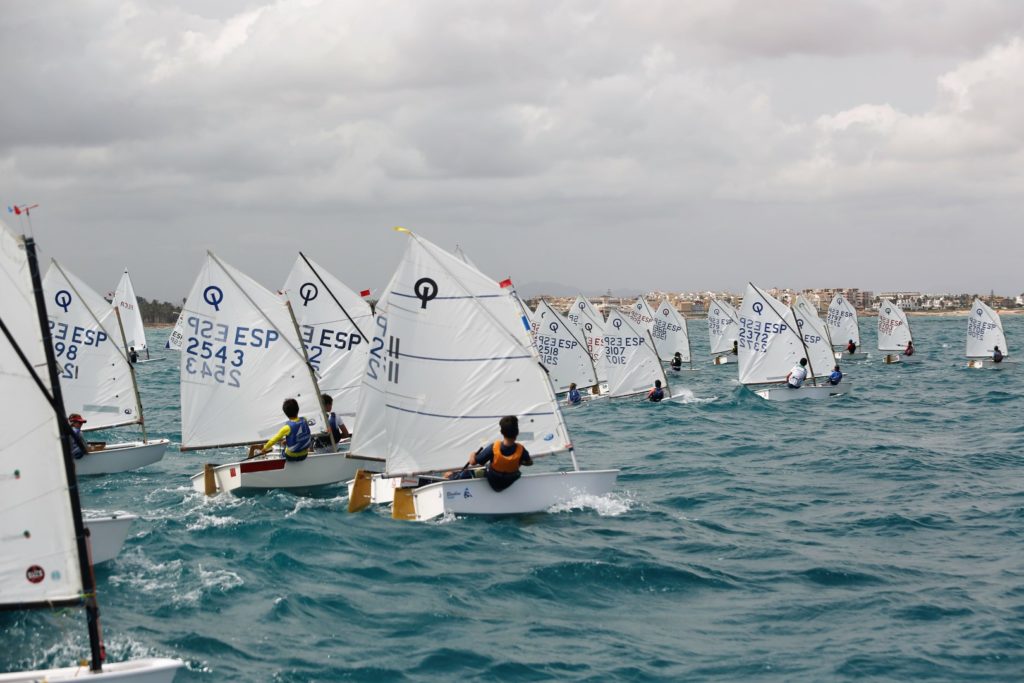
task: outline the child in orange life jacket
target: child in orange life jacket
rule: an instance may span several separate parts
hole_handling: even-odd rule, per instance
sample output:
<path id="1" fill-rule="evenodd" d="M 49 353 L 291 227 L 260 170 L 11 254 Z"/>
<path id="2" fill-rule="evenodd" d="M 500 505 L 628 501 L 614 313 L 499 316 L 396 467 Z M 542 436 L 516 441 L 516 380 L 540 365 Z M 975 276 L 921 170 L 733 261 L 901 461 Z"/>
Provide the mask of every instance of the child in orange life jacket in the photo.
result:
<path id="1" fill-rule="evenodd" d="M 486 477 L 492 489 L 498 493 L 511 486 L 521 475 L 520 466 L 532 466 L 533 462 L 527 450 L 520 444 L 516 442 L 519 432 L 518 420 L 516 416 L 505 416 L 500 420 L 499 425 L 503 440 L 495 441 L 490 447 L 483 447 L 470 456 L 469 466 L 487 465 Z"/>

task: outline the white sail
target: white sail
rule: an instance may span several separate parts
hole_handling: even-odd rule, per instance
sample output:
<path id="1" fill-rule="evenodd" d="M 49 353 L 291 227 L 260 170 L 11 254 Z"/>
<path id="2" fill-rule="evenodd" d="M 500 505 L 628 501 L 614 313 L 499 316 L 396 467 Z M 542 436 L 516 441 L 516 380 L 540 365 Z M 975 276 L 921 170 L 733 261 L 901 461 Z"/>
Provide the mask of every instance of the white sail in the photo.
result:
<path id="1" fill-rule="evenodd" d="M 360 400 L 361 428 L 353 433 L 352 454 L 385 458 L 388 474 L 403 474 L 442 470 L 463 465 L 476 448 L 496 438 L 498 420 L 505 415 L 519 416 L 520 440 L 531 453 L 538 455 L 566 450 L 570 441 L 552 389 L 529 337 L 529 326 L 510 287 L 503 288 L 468 263 L 410 232 L 407 249 L 378 306 L 373 329 L 370 354 Z"/>
<path id="2" fill-rule="evenodd" d="M 125 343 L 128 348 L 133 348 L 138 352 L 145 350 L 147 346 L 143 322 L 137 299 L 127 268 L 123 274 L 114 293 L 112 305 L 120 310 L 121 322 L 123 327 Z"/>
<path id="3" fill-rule="evenodd" d="M 567 319 L 576 324 L 594 361 L 599 383 L 607 382 L 607 363 L 603 349 L 604 318 L 588 299 L 579 294 L 566 315 Z"/>
<path id="4" fill-rule="evenodd" d="M 653 326 L 655 316 L 648 303 L 644 297 L 640 296 L 632 306 L 629 313 L 629 317 L 637 331 L 651 331 Z"/>
<path id="5" fill-rule="evenodd" d="M 54 411 L 6 336 L 0 335 L 0 394 L 6 397 L 0 415 L 0 428 L 5 437 L 0 443 L 0 461 L 3 465 L 3 474 L 0 478 L 0 493 L 6 513 L 0 516 L 0 605 L 80 599 L 83 587 L 59 426 Z M 0 222 L 0 318 L 49 392 L 51 388 L 46 356 L 24 242 Z"/>
<path id="6" fill-rule="evenodd" d="M 859 347 L 861 343 L 860 338 L 857 311 L 849 300 L 841 295 L 837 295 L 832 300 L 829 306 L 827 316 L 827 322 L 832 343 L 835 347 L 845 347 L 851 339 Z"/>
<path id="7" fill-rule="evenodd" d="M 835 357 L 825 324 L 818 316 L 814 306 L 802 295 L 798 295 L 794 307 L 797 326 L 801 333 L 807 353 L 809 364 L 809 376 L 819 377 L 828 377 L 836 363 Z"/>
<path id="8" fill-rule="evenodd" d="M 738 338 L 738 314 L 731 304 L 713 297 L 710 302 L 708 314 L 708 323 L 711 353 L 714 355 L 731 352 L 733 348 L 733 344 Z"/>
<path id="9" fill-rule="evenodd" d="M 783 382 L 789 372 L 805 354 L 804 346 L 797 331 L 797 324 L 792 310 L 751 283 L 747 287 L 739 314 L 738 327 L 738 376 L 741 383 L 748 384 Z"/>
<path id="10" fill-rule="evenodd" d="M 664 361 L 671 361 L 676 351 L 680 353 L 683 363 L 691 362 L 691 357 L 686 320 L 666 298 L 658 306 L 653 312 L 654 318 L 651 333 L 659 358 Z"/>
<path id="11" fill-rule="evenodd" d="M 537 325 L 537 331 L 534 342 L 542 363 L 548 371 L 550 381 L 556 392 L 568 391 L 571 383 L 575 383 L 579 389 L 594 386 L 597 382 L 595 366 L 585 343 L 577 336 L 578 332 L 573 330 L 573 325 L 557 313 L 544 300 L 540 300 L 534 315 Z"/>
<path id="12" fill-rule="evenodd" d="M 324 429 L 318 388 L 311 375 L 285 297 L 267 290 L 244 274 L 209 253 L 184 305 L 184 337 L 180 363 L 182 424 L 182 449 L 193 449 L 246 444 L 268 438 L 278 431 L 285 420 L 281 405 L 286 398 L 298 399 L 301 414 L 313 425 L 313 432 Z"/>
<path id="13" fill-rule="evenodd" d="M 43 283 L 54 350 L 60 373 L 60 378 L 65 407 L 68 413 L 79 413 L 87 420 L 86 429 L 93 430 L 139 422 L 138 405 L 130 364 L 122 345 L 122 336 L 115 309 L 96 292 L 54 260 L 45 276 Z"/>
<path id="14" fill-rule="evenodd" d="M 177 351 L 181 351 L 184 342 L 185 318 L 185 313 L 183 309 L 179 314 L 173 329 L 165 344 L 166 349 Z"/>
<path id="15" fill-rule="evenodd" d="M 879 308 L 878 327 L 878 350 L 884 352 L 902 352 L 906 347 L 908 342 L 912 340 L 909 324 L 905 314 L 901 308 L 887 299 L 883 299 Z"/>
<path id="16" fill-rule="evenodd" d="M 369 348 L 367 335 L 372 324 L 372 312 L 365 300 L 312 260 L 300 255 L 293 266 L 284 287 L 299 327 L 309 362 L 315 371 L 320 390 L 332 396 L 334 411 L 342 418 L 350 430 L 354 429 L 359 391 L 366 365 Z"/>
<path id="17" fill-rule="evenodd" d="M 655 380 L 662 380 L 667 392 L 667 383 L 663 368 L 646 330 L 639 329 L 627 316 L 614 309 L 610 314 L 605 328 L 604 345 L 608 366 L 608 394 L 612 397 L 628 396 L 646 392 L 653 388 Z"/>
<path id="18" fill-rule="evenodd" d="M 1005 357 L 1009 354 L 1001 320 L 998 313 L 978 299 L 975 299 L 968 318 L 965 355 L 969 358 L 991 358 L 995 347 L 999 347 Z"/>

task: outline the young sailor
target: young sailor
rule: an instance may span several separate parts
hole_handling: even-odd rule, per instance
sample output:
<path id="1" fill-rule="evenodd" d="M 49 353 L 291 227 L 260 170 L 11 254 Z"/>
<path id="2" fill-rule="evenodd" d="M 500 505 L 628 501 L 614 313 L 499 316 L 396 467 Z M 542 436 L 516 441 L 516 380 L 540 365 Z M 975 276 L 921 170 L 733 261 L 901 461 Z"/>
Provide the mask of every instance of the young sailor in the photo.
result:
<path id="1" fill-rule="evenodd" d="M 655 380 L 654 386 L 647 395 L 647 400 L 654 402 L 661 402 L 664 398 L 664 391 L 661 380 Z"/>
<path id="2" fill-rule="evenodd" d="M 520 466 L 533 466 L 532 458 L 522 444 L 515 442 L 519 434 L 518 418 L 514 416 L 505 416 L 498 422 L 503 439 L 494 442 L 490 447 L 482 447 L 470 456 L 468 467 L 487 465 L 485 475 L 492 489 L 496 492 L 501 492 L 513 484 L 521 475 Z"/>
<path id="3" fill-rule="evenodd" d="M 259 454 L 265 454 L 271 451 L 274 445 L 285 439 L 284 456 L 286 460 L 296 462 L 306 459 L 312 440 L 311 430 L 305 418 L 299 417 L 299 408 L 297 400 L 292 397 L 284 401 L 282 409 L 288 420 L 281 430 L 262 447 Z"/>
<path id="4" fill-rule="evenodd" d="M 857 344 L 852 340 L 854 339 L 849 339 L 848 344 L 846 350 L 849 354 L 853 354 L 856 352 Z"/>
<path id="5" fill-rule="evenodd" d="M 807 376 L 807 371 L 806 367 L 807 363 L 807 358 L 801 358 L 798 365 L 794 366 L 787 375 L 786 380 L 787 386 L 792 389 L 800 389 Z"/>
<path id="6" fill-rule="evenodd" d="M 907 345 L 904 351 L 904 355 L 909 357 L 913 355 L 915 350 L 912 341 L 908 341 Z"/>
<path id="7" fill-rule="evenodd" d="M 87 421 L 79 413 L 73 413 L 68 417 L 68 421 L 71 427 L 71 452 L 74 459 L 80 459 L 89 453 L 88 445 L 81 433 L 81 426 Z"/>
<path id="8" fill-rule="evenodd" d="M 839 384 L 841 382 L 843 375 L 840 369 L 839 365 L 835 365 L 834 369 L 831 373 L 828 380 L 830 384 L 834 386 Z"/>
<path id="9" fill-rule="evenodd" d="M 566 400 L 567 404 L 572 405 L 576 405 L 581 403 L 582 399 L 581 394 L 577 388 L 576 383 L 571 383 L 568 391 Z"/>
<path id="10" fill-rule="evenodd" d="M 681 353 L 677 351 L 674 355 L 671 361 L 671 369 L 677 371 L 681 370 L 682 362 Z"/>
<path id="11" fill-rule="evenodd" d="M 999 346 L 995 346 L 993 351 L 993 355 L 992 359 L 994 363 L 999 363 L 1003 361 L 1004 355 L 1000 349 Z"/>

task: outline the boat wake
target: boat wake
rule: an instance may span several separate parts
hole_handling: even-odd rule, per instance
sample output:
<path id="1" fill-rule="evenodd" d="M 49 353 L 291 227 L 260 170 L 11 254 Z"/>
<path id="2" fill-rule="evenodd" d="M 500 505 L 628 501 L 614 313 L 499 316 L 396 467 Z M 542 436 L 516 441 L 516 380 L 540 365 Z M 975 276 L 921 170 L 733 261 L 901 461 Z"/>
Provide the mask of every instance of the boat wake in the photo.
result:
<path id="1" fill-rule="evenodd" d="M 634 500 L 630 497 L 617 493 L 609 493 L 603 495 L 579 494 L 567 501 L 553 505 L 547 511 L 551 513 L 569 512 L 579 510 L 592 510 L 602 517 L 613 517 L 622 515 L 628 512 L 634 504 Z"/>

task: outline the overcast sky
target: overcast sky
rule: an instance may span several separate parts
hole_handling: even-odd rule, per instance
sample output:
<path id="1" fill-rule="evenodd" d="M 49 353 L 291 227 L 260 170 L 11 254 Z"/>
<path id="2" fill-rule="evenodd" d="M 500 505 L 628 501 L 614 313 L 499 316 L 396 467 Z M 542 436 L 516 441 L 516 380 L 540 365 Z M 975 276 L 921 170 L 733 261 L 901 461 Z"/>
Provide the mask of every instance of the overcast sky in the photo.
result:
<path id="1" fill-rule="evenodd" d="M 385 285 L 407 239 L 389 229 L 401 224 L 450 249 L 458 243 L 487 274 L 519 283 L 556 282 L 586 290 L 742 290 L 749 279 L 764 287 L 856 287 L 871 289 L 1024 292 L 1024 2 L 987 0 L 748 0 L 685 2 L 424 1 L 394 2 L 191 0 L 137 2 L 37 0 L 4 4 L 0 17 L 0 65 L 5 103 L 0 108 L 0 204 L 40 203 L 32 221 L 41 248 L 102 292 L 113 288 L 127 265 L 139 296 L 177 300 L 186 295 L 207 248 L 272 288 L 280 287 L 301 248 L 356 290 Z"/>

